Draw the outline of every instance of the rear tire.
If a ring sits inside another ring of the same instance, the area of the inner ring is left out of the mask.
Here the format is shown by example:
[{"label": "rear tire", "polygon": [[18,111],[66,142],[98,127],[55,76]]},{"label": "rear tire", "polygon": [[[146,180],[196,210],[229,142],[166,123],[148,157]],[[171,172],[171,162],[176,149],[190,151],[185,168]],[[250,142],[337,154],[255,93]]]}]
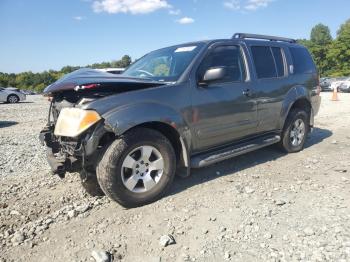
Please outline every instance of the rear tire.
[{"label": "rear tire", "polygon": [[18,103],[19,101],[19,97],[16,95],[9,95],[7,99],[7,102],[10,103]]},{"label": "rear tire", "polygon": [[162,197],[171,185],[175,175],[176,163],[176,159],[173,147],[167,138],[158,131],[146,128],[136,128],[128,132],[119,139],[115,140],[109,147],[103,156],[97,167],[97,178],[101,188],[106,195],[123,206],[129,208],[141,206],[155,201]]},{"label": "rear tire", "polygon": [[281,135],[281,140],[279,143],[280,148],[284,151],[288,153],[293,153],[301,151],[303,149],[307,135],[310,129],[309,122],[309,114],[305,112],[305,111],[301,109],[296,108],[291,110],[287,118],[283,131]]}]

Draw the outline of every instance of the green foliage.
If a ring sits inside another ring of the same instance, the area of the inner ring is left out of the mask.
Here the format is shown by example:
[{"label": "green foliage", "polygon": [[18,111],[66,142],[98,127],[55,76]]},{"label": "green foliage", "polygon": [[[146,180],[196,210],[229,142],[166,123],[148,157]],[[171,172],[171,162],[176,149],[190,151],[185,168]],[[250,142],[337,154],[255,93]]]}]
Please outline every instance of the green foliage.
[{"label": "green foliage", "polygon": [[132,61],[131,62],[131,57],[127,55],[124,55],[120,61],[116,61],[116,63],[114,67],[121,67],[125,68],[129,66],[130,65]]},{"label": "green foliage", "polygon": [[331,36],[329,27],[320,23],[312,28],[311,34],[310,37],[311,42],[318,45],[326,45],[331,43],[332,41],[332,36]]},{"label": "green foliage", "polygon": [[311,40],[307,40],[303,39],[302,40],[298,40],[298,42],[308,48],[317,66],[320,75],[324,75],[328,73],[329,69],[329,62],[327,59],[327,55],[329,51],[330,46],[330,42],[329,44],[320,45],[316,43]]},{"label": "green foliage", "polygon": [[331,67],[329,71],[331,75],[338,76],[350,76],[350,20],[347,20],[339,29],[337,34],[337,38],[332,43],[329,51],[327,55],[327,59],[329,62]]},{"label": "green foliage", "polygon": [[321,76],[350,76],[350,19],[341,25],[339,30],[338,30],[336,39],[333,40],[330,34],[330,31],[328,27],[322,24],[316,25],[311,31],[310,40],[302,39],[297,41],[302,45],[306,46],[312,55]]},{"label": "green foliage", "polygon": [[67,74],[72,72],[80,68],[79,66],[66,66],[64,67],[59,71],[63,74]]},{"label": "green foliage", "polygon": [[[33,90],[38,92],[42,92],[46,86],[47,86],[61,78],[64,75],[72,72],[82,67],[78,66],[65,66],[58,71],[52,70],[46,71],[39,73],[34,73],[30,71],[16,74],[10,73],[12,74],[4,73],[0,72],[0,87],[14,87],[25,90]],[[109,62],[96,63],[85,67],[93,68],[97,69],[98,68],[123,67],[128,67],[131,63],[131,57],[127,55],[124,55],[121,60]]]}]

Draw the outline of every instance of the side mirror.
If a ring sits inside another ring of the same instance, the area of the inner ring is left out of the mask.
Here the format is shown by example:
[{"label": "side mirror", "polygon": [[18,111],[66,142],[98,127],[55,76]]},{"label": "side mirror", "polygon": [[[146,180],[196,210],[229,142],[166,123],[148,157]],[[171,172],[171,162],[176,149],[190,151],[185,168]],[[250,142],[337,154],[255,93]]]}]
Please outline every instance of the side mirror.
[{"label": "side mirror", "polygon": [[226,70],[225,69],[224,67],[219,67],[215,68],[211,68],[206,71],[203,77],[199,82],[199,85],[207,85],[208,83],[216,81],[222,79],[225,75]]}]

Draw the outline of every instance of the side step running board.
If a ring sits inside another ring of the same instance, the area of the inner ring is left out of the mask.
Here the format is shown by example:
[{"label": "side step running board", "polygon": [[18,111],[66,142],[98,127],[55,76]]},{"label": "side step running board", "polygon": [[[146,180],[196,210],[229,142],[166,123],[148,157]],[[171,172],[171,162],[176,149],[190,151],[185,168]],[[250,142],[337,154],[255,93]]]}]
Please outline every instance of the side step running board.
[{"label": "side step running board", "polygon": [[219,150],[206,153],[195,156],[191,159],[191,168],[197,168],[204,167],[212,164],[218,162],[240,155],[256,150],[263,147],[271,145],[280,141],[281,140],[280,136],[276,135],[271,136],[266,136],[262,137],[242,143],[230,146]]}]

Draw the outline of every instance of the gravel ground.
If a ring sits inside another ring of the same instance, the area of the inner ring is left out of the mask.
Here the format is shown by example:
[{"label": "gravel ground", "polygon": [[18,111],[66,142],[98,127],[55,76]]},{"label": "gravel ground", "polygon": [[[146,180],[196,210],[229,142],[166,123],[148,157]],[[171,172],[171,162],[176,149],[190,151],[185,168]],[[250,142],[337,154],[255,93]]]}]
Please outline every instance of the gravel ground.
[{"label": "gravel ground", "polygon": [[192,176],[186,179],[176,178],[170,193],[160,201],[140,208],[126,210],[105,197],[93,198],[86,195],[82,189],[77,174],[71,174],[62,180],[50,174],[45,158],[45,150],[38,141],[38,134],[46,119],[48,104],[41,96],[28,96],[28,102],[12,105],[0,103],[0,261],[106,261],[110,259],[128,261],[350,261],[350,128],[350,94],[340,94],[340,102],[330,102],[331,93],[324,93],[322,105],[315,122],[316,127],[308,139],[305,149],[300,153],[286,155],[271,147],[247,154],[204,169],[194,170]]}]

